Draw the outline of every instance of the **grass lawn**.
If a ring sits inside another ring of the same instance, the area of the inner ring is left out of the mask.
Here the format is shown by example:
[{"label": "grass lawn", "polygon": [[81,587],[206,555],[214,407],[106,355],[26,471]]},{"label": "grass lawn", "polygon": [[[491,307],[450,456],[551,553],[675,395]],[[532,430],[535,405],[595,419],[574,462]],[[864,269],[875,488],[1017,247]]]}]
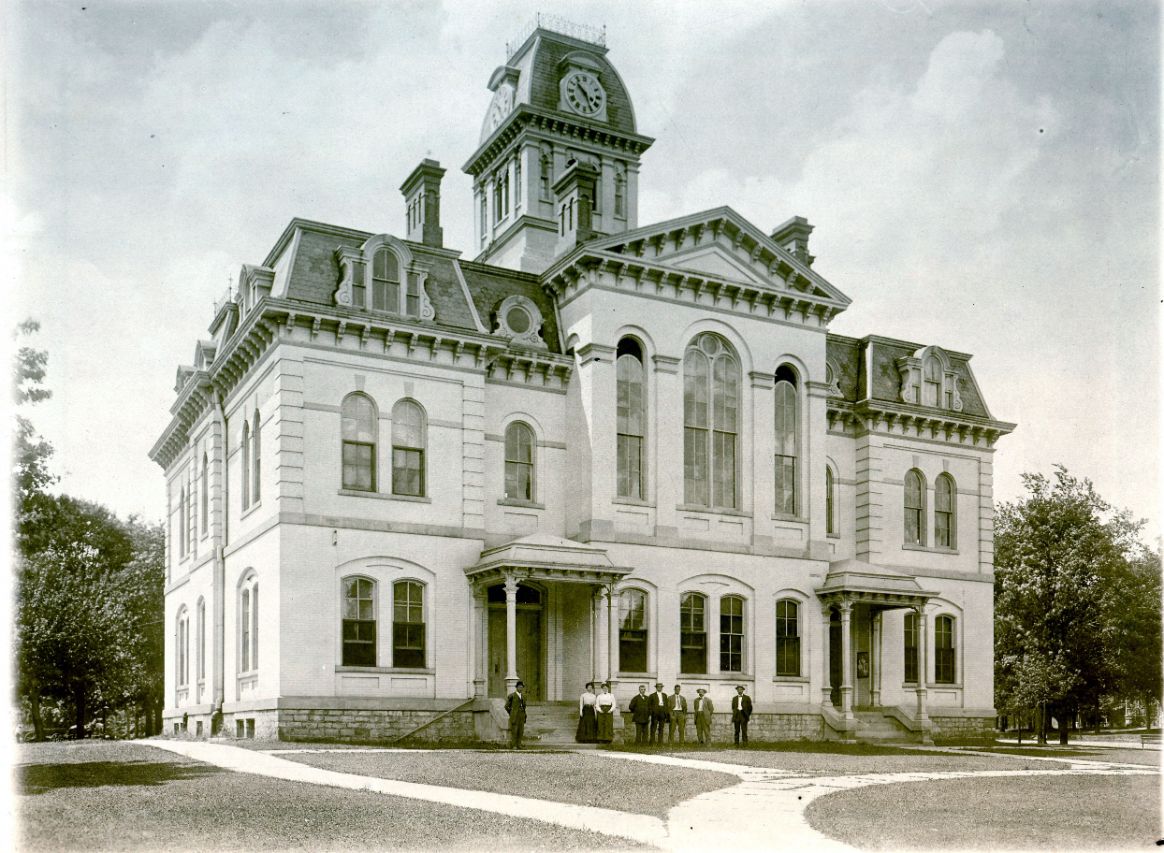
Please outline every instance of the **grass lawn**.
[{"label": "grass lawn", "polygon": [[1150,849],[1160,837],[1160,780],[1153,776],[1093,776],[1065,774],[1053,777],[1022,777],[950,780],[874,786],[827,795],[810,804],[806,814],[811,826],[837,840],[869,850],[924,849],[1000,849],[1081,850]]},{"label": "grass lawn", "polygon": [[279,850],[524,849],[555,850],[608,849],[615,840],[607,836],[561,828],[534,821],[371,793],[316,786],[224,771],[145,746],[113,741],[21,744],[15,753],[14,794],[18,826],[13,835],[20,851],[100,850],[119,851],[188,850]]},{"label": "grass lawn", "polygon": [[830,742],[787,742],[781,743],[750,744],[747,748],[667,753],[682,757],[768,768],[819,776],[906,772],[934,772],[990,770],[1048,769],[1043,762],[1022,762],[1013,758],[924,752],[870,744],[846,744]]},{"label": "grass lawn", "polygon": [[620,761],[584,753],[530,751],[353,752],[288,754],[280,757],[331,770],[405,781],[487,791],[664,817],[672,807],[696,795],[738,783],[738,777],[723,773],[683,768],[666,768],[667,784],[644,784],[651,770],[638,762]]},{"label": "grass lawn", "polygon": [[997,754],[1021,756],[1037,756],[1051,758],[1076,759],[1122,763],[1159,767],[1161,763],[1161,754],[1160,750],[1132,748],[1091,747],[1085,744],[1078,744],[1061,747],[1057,745],[1039,746],[1004,746],[988,747],[982,750]]}]

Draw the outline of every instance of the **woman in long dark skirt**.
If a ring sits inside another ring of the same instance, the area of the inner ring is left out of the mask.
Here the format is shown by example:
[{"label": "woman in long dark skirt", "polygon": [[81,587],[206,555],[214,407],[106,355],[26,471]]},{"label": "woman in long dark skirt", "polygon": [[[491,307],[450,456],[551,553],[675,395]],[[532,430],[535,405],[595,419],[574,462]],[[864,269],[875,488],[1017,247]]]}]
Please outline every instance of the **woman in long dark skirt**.
[{"label": "woman in long dark skirt", "polygon": [[597,737],[597,720],[595,711],[596,695],[593,691],[594,684],[591,682],[586,684],[584,692],[580,695],[579,706],[579,719],[576,736],[576,741],[580,743],[594,743]]},{"label": "woman in long dark skirt", "polygon": [[597,736],[597,743],[611,743],[614,738],[614,716],[618,711],[616,698],[610,691],[609,684],[604,683],[601,687],[601,691],[596,698]]}]

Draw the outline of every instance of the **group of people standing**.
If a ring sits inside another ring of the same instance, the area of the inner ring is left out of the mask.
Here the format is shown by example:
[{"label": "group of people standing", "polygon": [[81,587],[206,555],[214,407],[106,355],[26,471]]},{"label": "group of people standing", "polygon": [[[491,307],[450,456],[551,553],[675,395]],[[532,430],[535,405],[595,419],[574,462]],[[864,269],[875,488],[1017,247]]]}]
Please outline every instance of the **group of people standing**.
[{"label": "group of people standing", "polygon": [[[614,733],[614,717],[617,712],[617,700],[611,692],[608,683],[588,682],[579,700],[579,719],[576,737],[578,743],[609,743],[613,741]],[[600,686],[601,692],[595,694],[594,689]]]}]

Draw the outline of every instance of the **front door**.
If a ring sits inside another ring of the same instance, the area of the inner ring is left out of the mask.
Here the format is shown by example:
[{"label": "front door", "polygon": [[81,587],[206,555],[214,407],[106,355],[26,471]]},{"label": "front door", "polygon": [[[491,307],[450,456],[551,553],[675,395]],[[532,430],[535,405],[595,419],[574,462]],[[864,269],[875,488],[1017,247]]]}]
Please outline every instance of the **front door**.
[{"label": "front door", "polygon": [[[525,694],[529,700],[542,699],[542,638],[541,609],[527,605],[519,605],[516,614],[516,654],[517,676],[525,683]],[[489,613],[488,644],[489,654],[488,695],[492,697],[504,697],[506,689],[507,650],[506,639],[506,612],[504,607],[490,606]]]}]

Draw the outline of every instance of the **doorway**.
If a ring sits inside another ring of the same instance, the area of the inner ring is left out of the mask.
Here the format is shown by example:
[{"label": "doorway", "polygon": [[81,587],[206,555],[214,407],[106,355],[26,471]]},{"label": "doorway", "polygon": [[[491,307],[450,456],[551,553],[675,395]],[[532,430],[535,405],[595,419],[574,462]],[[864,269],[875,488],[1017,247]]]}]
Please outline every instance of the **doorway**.
[{"label": "doorway", "polygon": [[[516,662],[518,678],[524,682],[527,700],[544,700],[543,679],[544,664],[543,655],[543,592],[537,588],[519,583],[517,594],[516,621]],[[488,588],[488,677],[487,690],[490,697],[503,698],[506,694],[507,645],[505,591],[503,584]]]}]

